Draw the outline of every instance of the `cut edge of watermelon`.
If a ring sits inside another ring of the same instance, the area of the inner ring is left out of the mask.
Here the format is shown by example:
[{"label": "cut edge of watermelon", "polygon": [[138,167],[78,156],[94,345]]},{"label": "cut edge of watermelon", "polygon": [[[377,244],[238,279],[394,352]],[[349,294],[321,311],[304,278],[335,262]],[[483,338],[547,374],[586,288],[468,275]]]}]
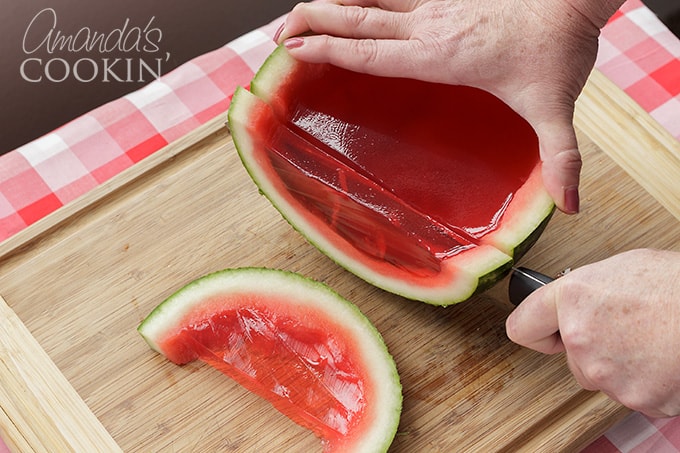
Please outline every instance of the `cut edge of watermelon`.
[{"label": "cut edge of watermelon", "polygon": [[[538,165],[534,169],[525,184],[514,194],[513,199],[504,215],[504,220],[502,228],[485,236],[482,242],[492,245],[515,259],[519,258],[526,250],[532,246],[540,235],[550,219],[555,209],[554,202],[543,185],[541,170],[542,165]],[[286,84],[288,78],[301,63],[293,58],[287,51],[284,46],[278,46],[267,58],[261,67],[267,70],[258,70],[251,82],[250,92],[268,104],[272,104],[276,102],[272,95],[281,87]],[[516,214],[521,208],[522,216]]]},{"label": "cut edge of watermelon", "polygon": [[[250,91],[258,97],[268,104],[272,104],[272,93],[276,92],[277,88],[285,84],[288,78],[294,71],[296,66],[301,64],[290,55],[283,46],[280,45],[267,57],[251,81],[250,86]],[[266,70],[261,69],[266,68]]]},{"label": "cut edge of watermelon", "polygon": [[[284,85],[299,63],[280,45],[267,58],[251,82],[249,91],[243,88],[237,89],[228,112],[228,122],[238,153],[245,168],[262,193],[289,223],[295,229],[311,243],[336,263],[375,286],[404,297],[435,305],[445,306],[463,301],[489,288],[509,272],[513,264],[535,243],[550,219],[555,205],[542,184],[540,165],[536,167],[523,187],[516,192],[505,214],[502,226],[494,232],[487,234],[473,253],[469,250],[453,259],[442,260],[442,272],[436,277],[406,277],[404,273],[392,278],[395,269],[389,263],[371,258],[356,249],[321,220],[302,214],[306,209],[292,197],[286,195],[285,187],[277,187],[267,176],[267,172],[261,169],[269,165],[265,159],[258,159],[255,151],[257,146],[248,132],[250,114],[258,108],[273,108],[277,101],[274,94],[280,86]],[[516,215],[520,210],[523,215]]]},{"label": "cut edge of watermelon", "polygon": [[[250,114],[257,109],[270,107],[262,99],[243,88],[239,88],[234,95],[229,113],[229,125],[242,163],[260,190],[287,221],[294,228],[319,250],[341,266],[358,275],[371,284],[404,297],[436,305],[448,305],[467,299],[477,292],[487,288],[511,269],[512,257],[492,245],[482,244],[453,259],[443,260],[441,272],[435,277],[406,276],[403,272],[397,278],[389,276],[395,272],[391,264],[369,257],[353,246],[320,219],[306,215],[305,207],[287,193],[281,182],[267,177],[268,161],[258,158],[255,151],[259,147],[247,130]],[[335,244],[344,244],[342,248]]]},{"label": "cut edge of watermelon", "polygon": [[515,194],[505,213],[502,227],[484,236],[481,242],[492,245],[512,257],[515,262],[534,244],[547,225],[555,209],[555,204],[545,188],[542,179],[541,165],[537,165],[533,170],[528,179]]},{"label": "cut edge of watermelon", "polygon": [[266,296],[270,295],[276,298],[287,297],[290,302],[289,308],[302,307],[316,310],[342,329],[353,341],[353,351],[359,359],[361,368],[371,371],[367,375],[371,380],[369,391],[376,399],[366,407],[372,423],[362,423],[369,432],[352,432],[351,438],[341,440],[335,447],[355,451],[386,451],[394,439],[399,423],[402,405],[402,389],[396,365],[385,344],[382,335],[358,308],[326,285],[292,272],[275,269],[250,267],[227,269],[209,274],[190,283],[173,294],[160,304],[140,323],[137,330],[151,348],[175,363],[159,345],[163,339],[180,329],[183,322],[192,312],[210,312],[214,307],[202,307],[215,296],[227,293],[250,293]]}]

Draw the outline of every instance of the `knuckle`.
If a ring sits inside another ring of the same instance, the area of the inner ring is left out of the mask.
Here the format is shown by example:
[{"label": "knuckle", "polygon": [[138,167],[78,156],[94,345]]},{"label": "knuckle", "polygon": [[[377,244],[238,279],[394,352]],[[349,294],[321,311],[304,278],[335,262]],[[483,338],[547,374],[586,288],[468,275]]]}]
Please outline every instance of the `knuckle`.
[{"label": "knuckle", "polygon": [[576,148],[572,148],[563,150],[557,153],[554,158],[558,161],[562,168],[567,168],[580,171],[582,167],[582,161],[580,151]]},{"label": "knuckle", "polygon": [[306,2],[299,2],[293,7],[292,11],[297,12],[303,11],[308,5]]},{"label": "knuckle", "polygon": [[295,5],[289,13],[288,15],[289,19],[289,21],[291,17],[304,16],[305,12],[306,7],[307,9],[307,4],[303,2],[300,2]]},{"label": "knuckle", "polygon": [[378,60],[379,54],[379,49],[377,41],[373,39],[354,40],[352,46],[353,47],[352,51],[360,57],[361,65],[360,70],[368,71],[372,67],[375,65]]},{"label": "knuckle", "polygon": [[326,62],[355,71],[370,73],[374,72],[379,51],[375,40],[369,39],[349,39],[341,38],[325,35],[320,35],[307,38],[306,45],[308,51],[320,56],[318,62]]},{"label": "knuckle", "polygon": [[582,370],[585,378],[589,385],[583,387],[591,390],[606,390],[611,384],[612,373],[607,367],[600,363],[596,363]]},{"label": "knuckle", "polygon": [[345,24],[352,29],[357,29],[368,23],[369,19],[370,10],[367,8],[356,6],[348,6],[342,8]]}]

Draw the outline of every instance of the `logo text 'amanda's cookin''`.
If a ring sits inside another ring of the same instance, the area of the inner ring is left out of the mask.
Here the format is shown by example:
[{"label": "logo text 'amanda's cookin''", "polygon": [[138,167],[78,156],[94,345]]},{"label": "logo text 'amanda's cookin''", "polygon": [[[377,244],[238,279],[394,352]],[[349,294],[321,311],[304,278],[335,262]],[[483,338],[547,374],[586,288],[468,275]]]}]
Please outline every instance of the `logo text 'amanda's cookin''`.
[{"label": "logo text 'amanda's cookin''", "polygon": [[[121,26],[105,32],[94,30],[86,26],[81,27],[74,33],[69,34],[59,30],[56,10],[47,8],[37,13],[32,19],[25,30],[22,42],[23,51],[26,56],[20,66],[21,77],[28,82],[63,82],[69,79],[74,79],[80,82],[148,82],[161,76],[163,63],[169,61],[170,53],[161,51],[160,45],[163,35],[162,30],[154,26],[155,15],[151,17],[143,26],[134,26],[129,18],[125,19]],[[124,56],[113,57],[112,54]]]}]

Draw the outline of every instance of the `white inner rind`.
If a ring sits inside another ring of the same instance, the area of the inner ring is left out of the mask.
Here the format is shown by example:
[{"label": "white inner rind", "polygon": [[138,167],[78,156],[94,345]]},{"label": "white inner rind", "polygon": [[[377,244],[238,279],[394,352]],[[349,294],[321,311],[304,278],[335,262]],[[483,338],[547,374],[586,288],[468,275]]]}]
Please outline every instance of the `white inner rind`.
[{"label": "white inner rind", "polygon": [[139,331],[152,348],[163,354],[157,342],[183,327],[182,321],[192,312],[201,311],[201,305],[220,295],[237,294],[253,294],[265,299],[270,296],[278,300],[286,300],[285,310],[293,316],[301,308],[307,308],[322,314],[340,328],[339,330],[354,340],[353,358],[372,380],[370,386],[374,391],[375,399],[368,402],[365,417],[359,426],[368,430],[363,433],[353,433],[347,448],[354,452],[386,451],[393,439],[399,422],[402,401],[401,386],[395,364],[380,334],[358,308],[323,284],[289,272],[260,268],[243,268],[226,270],[210,274],[191,283],[168,298],[153,311],[139,327]]},{"label": "white inner rind", "polygon": [[540,167],[536,168],[529,180],[517,193],[515,198],[521,200],[512,202],[498,230],[486,236],[478,247],[442,261],[442,270],[438,276],[420,278],[397,271],[387,263],[366,256],[320,220],[312,218],[304,206],[287,193],[281,182],[272,177],[274,173],[266,159],[258,156],[260,143],[254,143],[248,129],[252,113],[260,108],[268,108],[274,94],[299,64],[280,46],[265,62],[251,83],[251,93],[244,89],[236,90],[229,111],[229,123],[233,139],[243,163],[250,175],[261,191],[280,212],[287,221],[314,245],[337,263],[373,285],[408,298],[438,305],[447,305],[466,300],[477,290],[479,279],[509,265],[513,260],[513,250],[531,235],[534,231],[552,211],[554,204],[542,185]]}]

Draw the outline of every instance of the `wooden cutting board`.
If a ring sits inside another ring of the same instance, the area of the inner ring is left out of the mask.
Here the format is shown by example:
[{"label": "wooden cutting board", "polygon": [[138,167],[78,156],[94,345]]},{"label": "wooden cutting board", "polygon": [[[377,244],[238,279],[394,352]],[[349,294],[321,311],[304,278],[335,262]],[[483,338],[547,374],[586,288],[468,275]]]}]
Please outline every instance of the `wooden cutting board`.
[{"label": "wooden cutting board", "polygon": [[[577,451],[627,414],[627,410],[598,393],[582,391],[569,374],[563,355],[546,356],[518,347],[505,338],[504,321],[513,308],[507,300],[507,280],[472,300],[449,308],[434,307],[388,294],[371,286],[335,265],[299,236],[257,190],[242,167],[222,119],[218,118],[0,245],[0,296],[0,334],[0,435],[16,451],[164,451],[310,452],[322,450],[318,439],[215,370],[198,361],[179,368],[150,350],[136,331],[137,325],[158,303],[187,282],[209,272],[228,267],[259,266],[287,269],[323,281],[360,307],[382,333],[400,371],[405,403],[400,426],[391,452],[466,451]],[[654,123],[596,72],[580,101],[577,120],[584,159],[581,214],[573,217],[557,213],[542,237],[521,263],[552,275],[636,247],[656,247],[680,250],[677,219],[619,167],[602,148],[616,148],[619,154],[644,152],[630,146],[633,134],[647,148],[670,152],[670,174],[680,181],[680,152]],[[620,136],[611,138],[612,128],[601,123],[620,125]],[[671,193],[678,185],[651,189]],[[670,197],[669,209],[680,209]]]}]

